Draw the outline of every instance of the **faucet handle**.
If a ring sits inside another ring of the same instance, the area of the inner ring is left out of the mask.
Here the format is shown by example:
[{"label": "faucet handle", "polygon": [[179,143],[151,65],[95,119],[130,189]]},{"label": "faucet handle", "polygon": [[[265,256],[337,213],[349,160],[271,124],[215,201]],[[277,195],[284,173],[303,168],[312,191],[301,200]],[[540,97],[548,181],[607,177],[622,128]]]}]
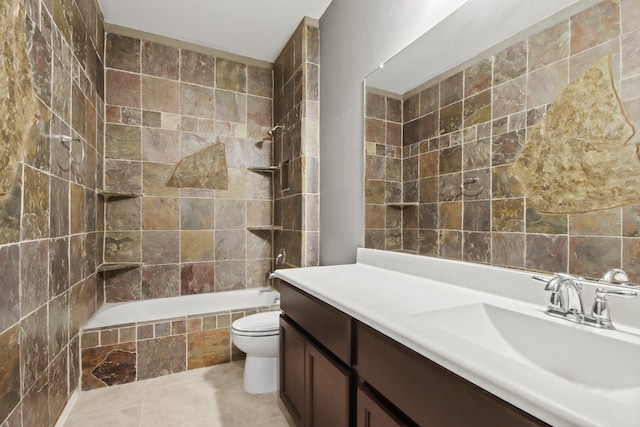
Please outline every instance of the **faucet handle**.
[{"label": "faucet handle", "polygon": [[620,297],[625,298],[633,298],[637,297],[637,292],[630,290],[619,290],[617,289],[613,290],[609,290],[602,288],[597,288],[596,293],[597,297],[603,297],[608,295]]},{"label": "faucet handle", "polygon": [[536,275],[531,276],[531,280],[532,279],[546,284],[551,280],[544,277]]},{"label": "faucet handle", "polygon": [[591,316],[595,326],[609,329],[613,329],[608,304],[606,297],[609,295],[624,298],[634,298],[638,295],[635,291],[625,290],[609,290],[602,288],[596,288],[596,297],[593,304]]},{"label": "faucet handle", "polygon": [[629,278],[627,273],[620,269],[615,268],[606,272],[604,276],[602,277],[601,281],[607,284],[618,284],[625,285],[629,283]]}]

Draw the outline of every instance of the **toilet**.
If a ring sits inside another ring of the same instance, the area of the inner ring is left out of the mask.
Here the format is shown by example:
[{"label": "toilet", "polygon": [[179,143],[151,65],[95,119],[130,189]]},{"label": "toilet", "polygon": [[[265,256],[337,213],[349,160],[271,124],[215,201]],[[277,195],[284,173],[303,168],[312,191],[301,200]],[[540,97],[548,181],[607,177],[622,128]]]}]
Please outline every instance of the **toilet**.
[{"label": "toilet", "polygon": [[246,392],[255,394],[272,392],[278,390],[278,381],[279,323],[280,310],[249,315],[234,321],[231,328],[231,340],[240,350],[246,353],[246,358],[243,377],[243,388]]}]

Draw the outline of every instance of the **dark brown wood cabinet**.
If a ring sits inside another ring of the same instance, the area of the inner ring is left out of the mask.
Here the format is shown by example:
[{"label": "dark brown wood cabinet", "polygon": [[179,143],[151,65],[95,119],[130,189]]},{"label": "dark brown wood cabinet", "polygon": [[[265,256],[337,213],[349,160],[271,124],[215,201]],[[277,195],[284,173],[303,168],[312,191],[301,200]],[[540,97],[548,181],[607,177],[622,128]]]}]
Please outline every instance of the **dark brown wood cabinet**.
[{"label": "dark brown wood cabinet", "polygon": [[350,370],[337,363],[334,356],[316,346],[310,339],[306,339],[302,332],[283,315],[280,322],[280,346],[281,350],[280,369],[280,396],[296,425],[307,427],[349,427],[351,374]]},{"label": "dark brown wood cabinet", "polygon": [[280,397],[287,408],[294,422],[299,426],[303,426],[303,416],[305,409],[304,391],[305,387],[305,339],[303,335],[283,317],[280,322]]},{"label": "dark brown wood cabinet", "polygon": [[358,322],[357,329],[357,359],[356,364],[359,377],[389,401],[404,414],[421,426],[454,427],[464,427],[475,425],[522,427],[546,426],[546,424],[420,355],[370,327]]},{"label": "dark brown wood cabinet", "polygon": [[360,385],[357,390],[357,396],[356,411],[357,409],[356,424],[357,427],[403,427],[409,425],[401,421],[389,411],[385,405],[377,401],[375,397]]},{"label": "dark brown wood cabinet", "polygon": [[342,312],[284,283],[281,287],[281,302],[282,314],[280,324],[280,396],[295,423],[302,427],[348,427],[350,423],[351,366],[352,324],[353,320]]},{"label": "dark brown wood cabinet", "polygon": [[346,314],[308,294],[282,281],[280,288],[281,300],[281,308],[286,318],[290,319],[302,329],[305,333],[316,341],[330,353],[347,366],[350,366],[352,359],[352,318]]},{"label": "dark brown wood cabinet", "polygon": [[351,376],[350,371],[342,367],[334,361],[332,356],[327,354],[307,341],[305,350],[306,362],[305,390],[306,396],[305,427],[315,427],[348,426],[350,414],[350,384]]},{"label": "dark brown wood cabinet", "polygon": [[352,425],[363,427],[429,426],[442,427],[466,427],[472,425],[503,425],[513,427],[547,426],[543,422],[464,379],[370,327],[361,323],[326,303],[282,281],[281,287],[280,370],[280,396],[298,427],[346,427]]}]

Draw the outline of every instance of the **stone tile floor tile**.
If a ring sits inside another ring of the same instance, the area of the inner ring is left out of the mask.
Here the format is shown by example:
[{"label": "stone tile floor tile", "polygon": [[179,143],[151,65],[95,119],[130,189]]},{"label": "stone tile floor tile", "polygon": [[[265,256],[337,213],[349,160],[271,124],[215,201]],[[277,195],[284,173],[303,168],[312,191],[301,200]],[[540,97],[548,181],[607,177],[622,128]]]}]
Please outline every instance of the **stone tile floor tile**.
[{"label": "stone tile floor tile", "polygon": [[59,427],[211,427],[289,427],[288,416],[279,401],[277,392],[258,395],[246,394],[242,389],[242,376],[244,361],[240,361],[183,372],[133,383],[88,391],[80,392],[72,407],[66,410],[67,416],[63,423],[58,423]]}]

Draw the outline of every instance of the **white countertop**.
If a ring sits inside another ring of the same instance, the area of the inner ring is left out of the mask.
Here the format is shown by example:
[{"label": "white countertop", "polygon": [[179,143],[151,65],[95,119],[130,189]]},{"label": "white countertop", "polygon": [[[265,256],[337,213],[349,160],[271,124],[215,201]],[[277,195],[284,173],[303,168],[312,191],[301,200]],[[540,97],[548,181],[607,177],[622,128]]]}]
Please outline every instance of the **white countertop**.
[{"label": "white countertop", "polygon": [[[532,273],[428,257],[365,249],[359,249],[356,264],[276,270],[275,275],[279,278],[320,299],[519,408],[554,426],[640,427],[640,387],[618,388],[598,388],[567,380],[535,365],[463,339],[440,328],[431,327],[410,314],[478,303],[489,304],[544,317],[546,321],[569,323],[565,320],[552,318],[544,314],[549,295],[544,289],[544,284],[531,280]],[[611,317],[619,331],[604,331],[578,324],[572,327],[593,329],[593,333],[617,337],[640,346],[640,330],[637,326],[640,321],[639,299],[625,302],[632,308],[611,300]],[[587,285],[583,291],[585,306],[588,311],[592,290]],[[608,369],[608,366],[594,366],[593,369]],[[558,351],[549,347],[549,352]]]}]

